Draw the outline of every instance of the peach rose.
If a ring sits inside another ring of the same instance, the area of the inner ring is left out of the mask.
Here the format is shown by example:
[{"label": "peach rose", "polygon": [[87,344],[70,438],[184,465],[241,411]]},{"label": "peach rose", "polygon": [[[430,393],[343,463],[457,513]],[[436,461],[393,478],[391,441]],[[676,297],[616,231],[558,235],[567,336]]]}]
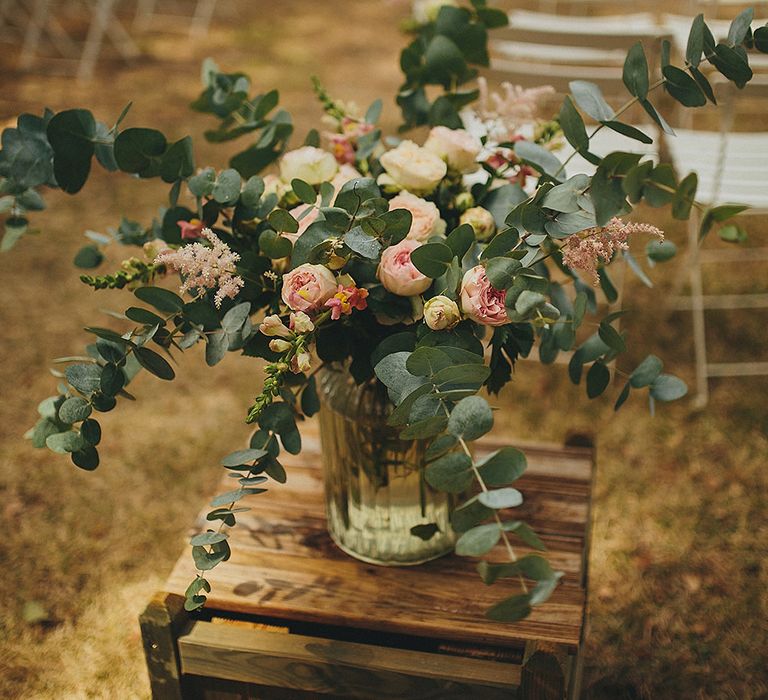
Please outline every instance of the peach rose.
[{"label": "peach rose", "polygon": [[332,179],[337,172],[338,168],[336,160],[332,154],[318,148],[310,146],[305,146],[285,153],[280,162],[280,177],[286,184],[297,178],[304,181],[311,185],[316,185]]},{"label": "peach rose", "polygon": [[407,238],[423,242],[433,235],[445,233],[446,223],[441,219],[439,210],[435,204],[414,195],[404,190],[389,202],[389,210],[400,209],[408,210],[412,216],[412,223]]},{"label": "peach rose", "polygon": [[461,173],[471,173],[478,169],[477,157],[482,149],[482,144],[480,140],[463,129],[453,129],[443,126],[437,126],[432,128],[424,147],[446,162],[450,171]]},{"label": "peach rose", "polygon": [[387,172],[379,176],[379,183],[386,187],[395,186],[399,189],[404,189],[417,194],[429,194],[434,190],[446,174],[447,166],[440,158],[430,151],[408,140],[401,142],[395,149],[385,152],[380,159],[380,163]]},{"label": "peach rose", "polygon": [[335,293],[338,285],[335,277],[332,272],[322,265],[305,263],[283,275],[282,299],[287,306],[294,311],[313,312],[323,307],[324,303]]},{"label": "peach rose", "polygon": [[411,253],[422,244],[412,239],[405,239],[399,243],[386,248],[382,254],[380,263],[377,270],[377,277],[388,291],[401,296],[408,296],[419,295],[428,289],[433,281],[421,273],[411,262]]},{"label": "peach rose", "polygon": [[493,288],[482,265],[478,265],[465,273],[461,284],[460,297],[462,310],[471,319],[483,325],[496,326],[504,325],[509,322],[505,305],[506,291]]}]

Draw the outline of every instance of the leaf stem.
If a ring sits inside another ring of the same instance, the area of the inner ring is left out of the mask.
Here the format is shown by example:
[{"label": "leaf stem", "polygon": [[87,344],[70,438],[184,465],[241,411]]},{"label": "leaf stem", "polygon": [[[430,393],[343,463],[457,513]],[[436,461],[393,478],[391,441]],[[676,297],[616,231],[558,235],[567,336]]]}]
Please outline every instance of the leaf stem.
[{"label": "leaf stem", "polygon": [[[459,442],[463,450],[470,461],[474,475],[481,489],[484,493],[488,493],[489,489],[476,466],[472,455],[466,442],[463,437],[459,437]],[[494,510],[494,518],[499,527],[501,537],[512,562],[518,562],[517,558],[507,533],[503,528],[503,524],[496,510]],[[524,594],[529,592],[526,584],[521,574],[517,574]],[[441,397],[439,400],[446,414],[446,417],[450,417],[450,412],[444,400]],[[437,393],[438,389],[433,383],[433,388]]]}]

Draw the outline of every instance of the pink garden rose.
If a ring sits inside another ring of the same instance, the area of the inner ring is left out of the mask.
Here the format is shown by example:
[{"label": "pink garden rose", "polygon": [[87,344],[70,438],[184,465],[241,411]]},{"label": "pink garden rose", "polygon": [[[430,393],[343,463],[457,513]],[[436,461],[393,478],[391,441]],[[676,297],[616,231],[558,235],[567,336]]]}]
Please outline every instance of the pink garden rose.
[{"label": "pink garden rose", "polygon": [[326,301],[335,294],[338,286],[336,279],[332,272],[322,265],[306,263],[283,275],[282,299],[287,306],[294,311],[313,312],[322,308]]},{"label": "pink garden rose", "polygon": [[432,235],[445,233],[446,223],[441,219],[439,210],[435,204],[416,196],[407,191],[403,191],[389,201],[389,210],[400,209],[408,210],[412,216],[412,223],[407,238],[421,242],[425,242]]},{"label": "pink garden rose", "polygon": [[433,281],[421,273],[411,262],[411,253],[422,244],[417,241],[407,238],[397,244],[386,248],[382,254],[380,263],[377,272],[377,277],[388,291],[401,296],[408,296],[419,295],[428,289]]},{"label": "pink garden rose", "polygon": [[465,273],[462,282],[460,296],[462,309],[469,318],[483,325],[496,326],[504,325],[509,322],[505,305],[506,291],[493,288],[482,265],[478,265]]}]

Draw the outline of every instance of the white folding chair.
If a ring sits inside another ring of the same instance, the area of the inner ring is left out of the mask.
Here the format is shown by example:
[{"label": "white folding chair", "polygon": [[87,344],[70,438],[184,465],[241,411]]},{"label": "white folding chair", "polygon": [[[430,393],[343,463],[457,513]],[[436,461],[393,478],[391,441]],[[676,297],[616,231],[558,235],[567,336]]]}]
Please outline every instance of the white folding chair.
[{"label": "white folding chair", "polygon": [[491,68],[488,74],[492,81],[506,81],[526,87],[549,84],[561,93],[568,92],[568,82],[578,79],[587,80],[597,83],[606,95],[625,94],[622,77],[623,64],[629,47],[638,41],[644,42],[651,59],[658,53],[651,48],[665,32],[652,15],[647,13],[601,17],[565,16],[518,10],[510,13],[510,25],[494,31],[490,39]]},{"label": "white folding chair", "polygon": [[[697,200],[707,205],[715,205],[726,202],[750,205],[750,215],[767,215],[768,209],[768,132],[734,132],[735,97],[730,86],[718,85],[722,110],[720,131],[701,131],[690,129],[676,129],[676,136],[666,141],[674,164],[680,174],[692,171],[697,173],[699,180]],[[726,294],[705,294],[701,265],[740,262],[768,262],[768,247],[744,247],[729,249],[699,249],[700,218],[694,215],[689,221],[688,231],[690,296],[675,296],[672,301],[673,308],[692,312],[696,379],[695,405],[702,407],[708,402],[710,377],[759,376],[768,374],[768,361],[709,362],[706,339],[705,312],[712,309],[729,310],[768,308],[768,293]],[[747,88],[749,96],[768,99],[768,81],[758,79]],[[768,280],[768,265],[762,280]]]},{"label": "white folding chair", "polygon": [[108,38],[122,57],[127,60],[137,57],[140,53],[138,48],[115,15],[115,9],[119,0],[90,0],[86,3],[90,17],[88,33],[82,48],[64,31],[56,16],[56,10],[60,9],[60,4],[47,0],[35,0],[30,19],[25,35],[19,62],[21,69],[29,69],[38,57],[38,50],[43,37],[47,37],[59,54],[59,59],[78,60],[76,74],[79,80],[86,81],[92,77],[104,40]]},{"label": "white folding chair", "polygon": [[189,17],[189,37],[201,37],[207,35],[216,5],[216,0],[184,0],[175,3],[172,8],[173,12],[157,12],[157,0],[138,0],[134,23],[134,27],[144,31],[158,23],[163,23],[168,27],[175,28],[179,27],[179,19],[183,17]]}]

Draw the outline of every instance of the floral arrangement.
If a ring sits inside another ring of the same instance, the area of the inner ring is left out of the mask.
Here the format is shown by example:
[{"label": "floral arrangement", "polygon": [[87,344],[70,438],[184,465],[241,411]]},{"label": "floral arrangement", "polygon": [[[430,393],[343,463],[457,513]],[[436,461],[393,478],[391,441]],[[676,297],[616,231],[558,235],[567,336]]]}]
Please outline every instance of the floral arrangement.
[{"label": "floral arrangement", "polygon": [[[630,48],[623,75],[631,100],[618,110],[608,105],[596,85],[576,80],[555,119],[543,118],[542,106],[552,89],[523,90],[509,85],[492,94],[481,77],[477,87],[467,87],[488,62],[487,31],[508,21],[505,14],[479,0],[465,6],[448,2],[417,3],[412,40],[400,58],[406,79],[397,97],[406,128],[429,126],[425,139],[382,138],[379,100],[364,113],[333,99],[316,80],[314,88],[324,108],[325,133],[312,130],[301,147],[288,149],[293,127],[274,90],[251,98],[247,76],[222,73],[210,60],[204,67],[204,90],[192,106],[220,120],[205,136],[216,143],[254,134],[254,141],[222,170],[195,167],[190,137],[170,142],[158,130],[121,127],[127,108],[111,129],[83,109],[19,117],[17,126],[3,131],[0,167],[6,250],[26,232],[29,213],[42,208],[41,187],[56,187],[74,195],[85,185],[94,157],[104,168],[170,184],[168,207],[148,226],[125,219],[109,235],[95,234],[75,258],[78,265],[93,268],[102,263],[101,246],[115,242],[138,248],[115,273],[81,276],[94,289],[129,288],[136,300],[121,317],[124,329],[86,328],[96,339],[82,358],[66,358],[58,393],[39,404],[40,419],[28,435],[34,444],[69,456],[76,466],[90,471],[99,465],[100,424],[94,415],[113,410],[140,368],[166,381],[175,377],[167,356],[202,345],[208,366],[218,363],[229,350],[265,360],[265,382],[245,415],[256,427],[248,448],[225,456],[222,464],[235,475],[238,487],[211,500],[210,528],[190,542],[198,574],[187,590],[187,609],[200,608],[211,588],[205,573],[230,557],[226,528],[236,524],[240,500],[287,478],[279,453],[301,450],[300,422],[319,408],[314,372],[325,363],[343,363],[358,383],[378,380],[387,387],[394,408],[388,422],[401,428],[401,438],[430,440],[424,476],[433,487],[457,494],[475,492],[453,512],[457,554],[481,558],[503,541],[509,561],[479,561],[478,570],[486,584],[506,576],[519,578],[522,590],[487,611],[492,620],[516,621],[547,600],[561,576],[538,554],[516,558],[512,537],[540,551],[543,543],[525,523],[505,517],[523,498],[512,485],[526,467],[521,452],[507,447],[477,463],[470,444],[492,429],[494,412],[481,390],[497,394],[512,377],[514,363],[538,345],[541,362],[552,363],[559,352],[573,351],[567,371],[575,384],[584,380],[589,399],[604,394],[610,383],[609,365],[626,347],[626,336],[612,325],[620,313],[607,314],[591,335],[580,332],[585,316],[599,311],[596,289],[615,301],[608,265],[622,256],[647,280],[629,245],[641,236],[650,263],[667,260],[675,250],[656,227],[626,221],[635,204],[670,205],[675,218],[687,219],[695,203],[696,175],[678,180],[670,167],[623,151],[600,158],[589,152],[590,137],[605,127],[648,143],[649,137],[619,119],[628,108],[637,103],[666,131],[671,131],[648,97],[660,87],[685,106],[696,107],[714,99],[703,61],[741,88],[751,79],[747,49],[768,50],[768,27],[751,30],[751,10],[735,19],[727,41],[716,43],[700,15],[693,21],[684,70],[669,64],[669,45],[663,47],[662,76],[652,83],[642,45]],[[652,403],[684,396],[685,383],[662,371],[662,361],[651,354],[633,370],[615,402],[617,409],[633,391],[647,389]],[[570,176],[555,153],[564,141],[597,167],[594,176]],[[702,234],[744,208],[728,204],[704,212]],[[174,273],[181,277],[176,292],[157,284]],[[588,134],[583,114],[597,123]]]}]

